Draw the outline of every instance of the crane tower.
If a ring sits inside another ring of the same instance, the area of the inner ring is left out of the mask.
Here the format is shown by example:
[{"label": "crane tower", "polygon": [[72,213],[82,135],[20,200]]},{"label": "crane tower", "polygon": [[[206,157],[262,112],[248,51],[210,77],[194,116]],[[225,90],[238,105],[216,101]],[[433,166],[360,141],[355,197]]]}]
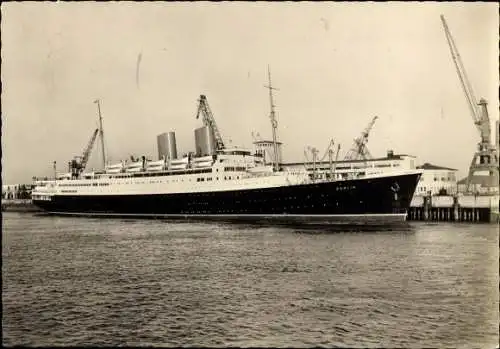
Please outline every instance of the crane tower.
[{"label": "crane tower", "polygon": [[496,149],[492,146],[491,139],[491,126],[487,106],[487,102],[483,97],[477,102],[471,85],[466,73],[462,60],[450,31],[443,15],[440,15],[449,48],[460,81],[474,124],[478,130],[480,135],[480,140],[476,151],[473,156],[469,169],[466,185],[466,192],[472,191],[471,185],[479,186],[487,193],[498,192],[498,182],[499,178],[498,161],[498,154]]},{"label": "crane tower", "polygon": [[346,155],[344,160],[364,160],[371,159],[372,157],[366,145],[368,141],[368,137],[371,130],[374,124],[378,117],[375,115],[368,125],[362,133],[360,137],[356,138],[352,147]]},{"label": "crane tower", "polygon": [[77,178],[85,169],[90,156],[90,154],[100,129],[96,129],[91,137],[91,138],[83,152],[82,156],[77,156],[70,162],[70,166],[71,172],[72,177]]},{"label": "crane tower", "polygon": [[208,104],[207,99],[205,95],[200,95],[199,103],[196,118],[199,118],[200,112],[203,116],[203,122],[204,126],[208,126],[213,133],[215,140],[215,147],[218,152],[226,147],[225,146],[220,133],[217,126],[215,119]]}]

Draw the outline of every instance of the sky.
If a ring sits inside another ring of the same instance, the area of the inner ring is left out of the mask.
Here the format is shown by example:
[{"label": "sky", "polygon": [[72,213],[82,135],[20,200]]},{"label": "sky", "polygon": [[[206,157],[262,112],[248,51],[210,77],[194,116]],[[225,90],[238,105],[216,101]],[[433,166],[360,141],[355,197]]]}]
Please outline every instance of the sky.
[{"label": "sky", "polygon": [[[477,98],[488,99],[492,130],[498,117],[499,56],[498,47],[498,4],[475,2],[387,2],[383,3],[325,2],[278,3],[132,2],[5,2],[1,4],[2,158],[2,179],[5,184],[30,183],[33,176],[51,176],[55,160],[58,170],[64,172],[73,156],[81,155],[98,123],[96,98],[100,99],[108,160],[115,162],[133,156],[157,157],[156,135],[175,130],[179,154],[194,150],[194,129],[203,125],[196,116],[198,95],[205,94],[223,138],[228,144],[252,147],[252,132],[271,139],[269,95],[266,89],[268,65],[272,75],[278,127],[278,140],[283,142],[283,154],[285,162],[304,161],[305,147],[316,147],[322,157],[331,139],[341,145],[340,159],[374,116],[379,116],[369,136],[368,148],[374,157],[383,157],[390,148],[396,153],[416,155],[418,164],[429,163],[458,169],[459,176],[465,175],[479,139],[448,48],[440,17],[444,15],[457,46]],[[100,142],[96,142],[87,168],[101,168]]]}]

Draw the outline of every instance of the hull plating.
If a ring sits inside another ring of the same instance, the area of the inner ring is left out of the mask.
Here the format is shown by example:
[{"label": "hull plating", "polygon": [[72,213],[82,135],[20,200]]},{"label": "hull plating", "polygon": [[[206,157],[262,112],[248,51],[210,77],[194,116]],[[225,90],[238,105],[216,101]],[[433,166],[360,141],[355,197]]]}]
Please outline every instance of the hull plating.
[{"label": "hull plating", "polygon": [[298,221],[378,221],[382,220],[399,221],[404,219],[420,175],[417,173],[404,175],[346,181],[329,182],[269,188],[213,192],[175,194],[121,195],[54,195],[50,201],[34,201],[35,204],[44,210],[56,214],[89,215],[96,216],[127,216],[169,218],[192,218],[201,219],[205,218],[238,219],[256,219]]}]

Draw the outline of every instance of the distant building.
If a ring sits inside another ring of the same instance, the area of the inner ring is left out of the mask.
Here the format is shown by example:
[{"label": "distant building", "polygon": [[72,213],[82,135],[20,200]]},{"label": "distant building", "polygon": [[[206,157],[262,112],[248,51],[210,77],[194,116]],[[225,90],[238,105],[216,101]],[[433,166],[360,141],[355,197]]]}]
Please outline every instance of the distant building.
[{"label": "distant building", "polygon": [[429,195],[445,194],[449,195],[457,193],[457,182],[456,175],[457,169],[433,165],[429,163],[426,163],[416,168],[424,170],[416,189],[415,195]]},{"label": "distant building", "polygon": [[9,185],[2,185],[2,199],[16,199],[17,197],[17,193],[19,188],[19,184],[13,184]]},{"label": "distant building", "polygon": [[17,199],[30,199],[31,195],[32,185],[30,184],[11,184],[9,185],[2,185],[2,199],[8,200]]}]

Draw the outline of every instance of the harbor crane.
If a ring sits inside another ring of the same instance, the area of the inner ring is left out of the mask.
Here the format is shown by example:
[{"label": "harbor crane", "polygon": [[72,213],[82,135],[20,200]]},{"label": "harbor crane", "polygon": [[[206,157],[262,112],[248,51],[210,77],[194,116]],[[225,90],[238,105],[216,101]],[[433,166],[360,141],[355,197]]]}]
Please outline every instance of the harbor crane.
[{"label": "harbor crane", "polygon": [[85,169],[87,164],[94,144],[100,129],[97,128],[92,135],[90,140],[87,145],[82,155],[81,156],[77,156],[70,162],[71,176],[77,178]]},{"label": "harbor crane", "polygon": [[376,115],[370,122],[363,132],[362,132],[360,137],[354,139],[354,143],[352,147],[345,156],[344,160],[366,160],[372,158],[372,157],[366,145],[368,141],[368,137],[371,130],[375,122],[379,118]]},{"label": "harbor crane", "polygon": [[487,106],[487,101],[482,97],[478,103],[467,75],[457,47],[449,29],[446,21],[443,15],[440,16],[442,22],[446,38],[450,51],[462,88],[464,92],[473,121],[480,134],[480,139],[477,150],[474,155],[469,169],[469,173],[467,179],[467,191],[469,191],[470,185],[474,174],[477,170],[482,171],[487,170],[491,174],[496,172],[496,179],[492,178],[494,183],[488,183],[497,186],[498,184],[498,155],[493,147],[491,143],[491,136],[490,121]]},{"label": "harbor crane", "polygon": [[220,133],[216,124],[216,122],[214,117],[208,104],[207,99],[205,95],[200,95],[199,103],[197,112],[196,119],[198,119],[201,112],[203,115],[203,122],[204,126],[208,126],[212,131],[214,135],[216,146],[216,150],[219,151],[225,148],[225,146]]}]

